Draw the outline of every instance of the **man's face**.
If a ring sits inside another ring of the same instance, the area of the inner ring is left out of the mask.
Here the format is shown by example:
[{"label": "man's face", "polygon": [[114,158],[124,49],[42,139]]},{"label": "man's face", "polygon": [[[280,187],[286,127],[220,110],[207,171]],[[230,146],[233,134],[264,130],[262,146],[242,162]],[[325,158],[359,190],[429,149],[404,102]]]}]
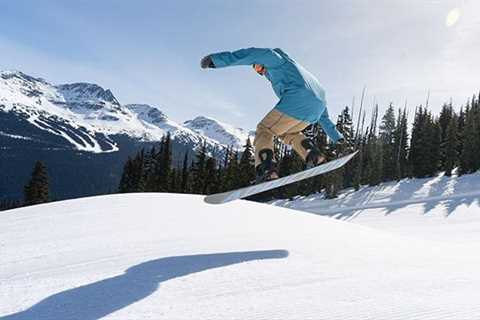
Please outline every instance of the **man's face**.
[{"label": "man's face", "polygon": [[254,64],[253,67],[258,74],[264,76],[266,72],[266,68],[262,65],[258,64]]}]

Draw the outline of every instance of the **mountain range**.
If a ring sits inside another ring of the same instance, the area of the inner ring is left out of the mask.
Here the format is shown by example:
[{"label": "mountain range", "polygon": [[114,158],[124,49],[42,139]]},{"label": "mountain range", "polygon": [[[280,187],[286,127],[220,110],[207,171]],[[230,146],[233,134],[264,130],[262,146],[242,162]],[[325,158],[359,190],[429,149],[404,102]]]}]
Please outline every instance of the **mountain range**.
[{"label": "mountain range", "polygon": [[45,162],[49,171],[54,197],[60,199],[112,192],[116,189],[123,165],[126,159],[140,149],[151,147],[169,132],[172,139],[173,158],[174,164],[179,163],[186,153],[191,157],[200,146],[205,145],[210,155],[222,159],[227,148],[241,149],[251,133],[247,131],[205,116],[200,116],[180,124],[170,119],[160,108],[146,104],[121,104],[111,91],[93,83],[77,83],[54,85],[41,78],[37,78],[18,71],[0,71],[0,198],[17,199],[21,197],[23,186],[27,181],[34,162],[39,159]]}]

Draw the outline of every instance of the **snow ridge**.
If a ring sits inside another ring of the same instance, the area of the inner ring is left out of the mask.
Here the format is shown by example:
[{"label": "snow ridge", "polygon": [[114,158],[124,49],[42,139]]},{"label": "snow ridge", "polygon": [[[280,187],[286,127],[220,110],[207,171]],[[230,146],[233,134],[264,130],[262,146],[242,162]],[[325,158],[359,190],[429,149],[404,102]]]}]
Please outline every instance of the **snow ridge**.
[{"label": "snow ridge", "polygon": [[199,116],[191,120],[184,122],[184,126],[191,129],[196,132],[203,135],[208,137],[217,142],[224,145],[232,146],[236,149],[241,149],[245,144],[251,133],[244,130],[219,121],[210,117]]},{"label": "snow ridge", "polygon": [[[171,120],[157,107],[144,104],[137,104],[121,105],[110,90],[91,83],[77,83],[57,85],[52,85],[43,79],[33,77],[18,71],[0,71],[0,112],[9,112],[19,115],[38,128],[63,138],[77,150],[97,153],[118,151],[118,146],[109,137],[113,135],[125,135],[143,141],[159,141],[169,131],[172,138],[183,143],[199,146],[205,142],[211,149],[218,148],[222,149],[229,145],[241,146],[246,138],[242,130],[225,124],[223,130],[217,126],[216,131],[228,133],[228,139],[224,139],[217,135],[212,136],[179,124]],[[103,138],[102,143],[98,140],[99,135]],[[16,135],[16,132],[8,132],[9,135]]]}]

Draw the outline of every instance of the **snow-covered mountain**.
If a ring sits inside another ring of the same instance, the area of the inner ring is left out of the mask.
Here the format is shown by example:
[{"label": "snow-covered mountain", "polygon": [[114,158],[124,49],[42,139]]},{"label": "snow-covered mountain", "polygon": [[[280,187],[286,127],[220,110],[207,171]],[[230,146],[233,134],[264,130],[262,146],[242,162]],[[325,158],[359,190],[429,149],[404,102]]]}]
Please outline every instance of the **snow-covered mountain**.
[{"label": "snow-covered mountain", "polygon": [[[180,143],[192,145],[196,148],[205,141],[209,149],[222,148],[234,141],[238,146],[242,144],[241,140],[245,137],[240,129],[230,130],[234,127],[223,124],[230,140],[223,139],[218,135],[213,139],[198,130],[192,130],[171,120],[157,107],[139,104],[121,105],[110,90],[106,90],[96,84],[80,83],[53,85],[40,78],[35,78],[18,71],[1,71],[0,76],[0,112],[16,114],[41,130],[65,139],[65,145],[77,150],[97,153],[117,151],[118,147],[113,136],[118,135],[126,135],[132,138],[144,141],[158,141],[169,131],[173,139]],[[4,129],[5,133],[24,136],[12,128],[9,133]],[[222,130],[218,122],[217,130]]]},{"label": "snow-covered mountain", "polygon": [[[245,137],[242,130],[217,122],[218,135],[210,137],[199,130],[193,130],[172,120],[157,107],[143,104],[134,104],[122,105],[111,91],[91,83],[78,83],[54,85],[41,78],[36,78],[17,71],[0,71],[0,169],[0,198],[19,199],[35,160],[43,160],[48,167],[55,168],[50,173],[55,198],[61,199],[106,193],[116,190],[123,165],[128,157],[143,148],[149,148],[157,143],[165,134],[170,133],[172,140],[173,164],[178,166],[186,153],[192,159],[194,151],[205,144],[207,152],[222,160],[226,148],[232,145],[240,147],[245,143],[240,141]],[[222,132],[229,137],[222,138]]]},{"label": "snow-covered mountain", "polygon": [[237,149],[242,149],[246,142],[249,136],[252,136],[251,131],[250,133],[244,130],[208,117],[203,116],[199,116],[191,120],[184,122],[184,126],[223,145],[231,146]]},{"label": "snow-covered mountain", "polygon": [[[216,206],[206,204],[200,195],[172,194],[133,194],[104,196],[58,202],[1,212],[0,318],[4,320],[59,319],[268,319],[409,319],[413,320],[480,319],[478,296],[480,284],[480,223],[479,190],[479,174],[457,178],[413,179],[354,192],[349,191],[323,206],[319,196],[299,199],[291,205],[330,210],[323,216],[242,200]],[[377,206],[364,209],[368,204],[372,198]]]}]

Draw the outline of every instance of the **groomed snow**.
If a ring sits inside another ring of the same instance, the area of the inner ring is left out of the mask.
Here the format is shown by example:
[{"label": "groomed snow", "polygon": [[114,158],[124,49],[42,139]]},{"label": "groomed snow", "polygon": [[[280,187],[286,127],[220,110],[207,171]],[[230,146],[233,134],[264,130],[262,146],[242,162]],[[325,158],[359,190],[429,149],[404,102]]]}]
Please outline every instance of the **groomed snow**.
[{"label": "groomed snow", "polygon": [[[413,237],[376,227],[371,227],[259,203],[239,201],[219,206],[205,205],[201,196],[169,194],[128,194],[105,196],[66,201],[13,210],[0,213],[0,318],[5,320],[30,319],[210,319],[480,319],[478,296],[480,281],[479,241],[451,242]],[[457,232],[453,223],[449,232]]]},{"label": "groomed snow", "polygon": [[325,200],[323,194],[312,195],[307,197],[299,197],[292,201],[288,200],[279,200],[272,203],[276,205],[313,213],[383,230],[404,236],[445,242],[466,243],[478,242],[480,238],[480,173],[448,177],[441,174],[433,178],[417,179],[405,179],[398,182],[391,182],[372,187],[364,187],[356,192],[352,189],[341,193],[337,199]]}]

